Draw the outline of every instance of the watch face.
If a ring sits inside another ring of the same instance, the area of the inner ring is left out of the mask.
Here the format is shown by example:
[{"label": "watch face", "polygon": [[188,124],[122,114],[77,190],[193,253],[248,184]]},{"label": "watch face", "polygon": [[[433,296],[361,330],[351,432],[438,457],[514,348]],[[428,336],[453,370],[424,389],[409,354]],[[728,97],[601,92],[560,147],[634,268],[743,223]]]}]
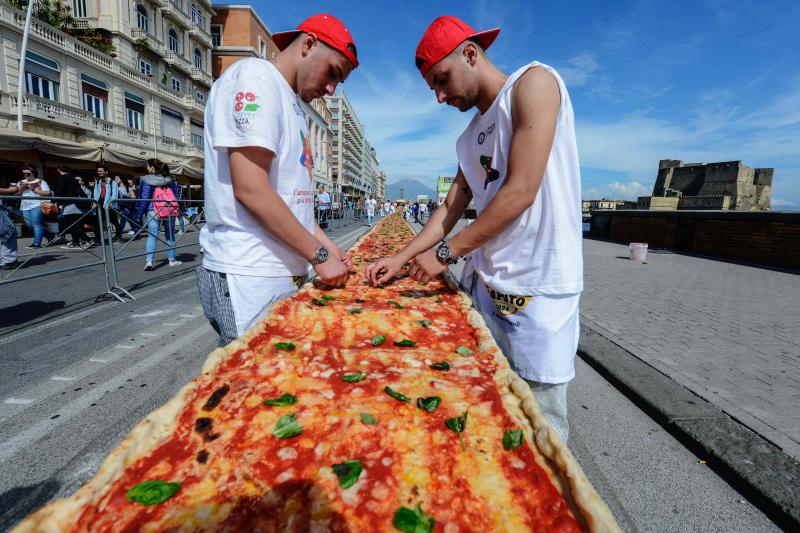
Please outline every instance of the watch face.
[{"label": "watch face", "polygon": [[449,259],[450,255],[450,249],[445,246],[440,246],[437,250],[437,257],[441,260],[445,260]]},{"label": "watch face", "polygon": [[327,249],[323,247],[322,247],[317,251],[317,255],[316,260],[320,263],[326,262],[329,257],[329,253]]}]

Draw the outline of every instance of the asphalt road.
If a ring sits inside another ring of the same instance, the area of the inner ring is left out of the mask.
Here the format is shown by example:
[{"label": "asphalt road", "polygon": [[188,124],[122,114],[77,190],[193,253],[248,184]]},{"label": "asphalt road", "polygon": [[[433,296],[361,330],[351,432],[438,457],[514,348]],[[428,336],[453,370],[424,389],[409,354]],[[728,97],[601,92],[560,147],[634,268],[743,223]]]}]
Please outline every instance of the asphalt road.
[{"label": "asphalt road", "polygon": [[[174,395],[180,387],[197,374],[207,354],[216,346],[216,337],[201,313],[193,274],[188,266],[157,281],[149,277],[132,291],[138,300],[122,304],[110,299],[97,302],[80,287],[43,279],[15,297],[64,302],[59,308],[24,321],[9,314],[9,307],[24,308],[24,299],[0,309],[0,314],[6,322],[5,333],[0,333],[0,465],[0,530],[5,530],[46,501],[68,495],[93,475],[104,457],[142,417]],[[583,362],[578,359],[576,380],[570,385],[571,448],[590,479],[626,531],[764,531],[777,530],[764,516],[685,448]],[[120,271],[134,287],[141,265],[132,260]],[[346,246],[353,242],[362,228],[350,227],[334,239]],[[0,287],[1,297],[9,287],[18,292],[32,281]]]}]

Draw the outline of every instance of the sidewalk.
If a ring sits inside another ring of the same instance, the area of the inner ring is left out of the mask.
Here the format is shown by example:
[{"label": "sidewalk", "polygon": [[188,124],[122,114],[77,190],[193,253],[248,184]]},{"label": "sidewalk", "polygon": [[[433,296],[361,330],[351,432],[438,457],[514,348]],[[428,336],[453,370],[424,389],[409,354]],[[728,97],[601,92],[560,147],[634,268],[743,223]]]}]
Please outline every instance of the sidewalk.
[{"label": "sidewalk", "polygon": [[584,239],[585,287],[581,304],[583,323],[716,406],[796,459],[800,459],[800,303],[800,275],[678,254],[649,252],[647,264],[629,261],[628,246]]}]

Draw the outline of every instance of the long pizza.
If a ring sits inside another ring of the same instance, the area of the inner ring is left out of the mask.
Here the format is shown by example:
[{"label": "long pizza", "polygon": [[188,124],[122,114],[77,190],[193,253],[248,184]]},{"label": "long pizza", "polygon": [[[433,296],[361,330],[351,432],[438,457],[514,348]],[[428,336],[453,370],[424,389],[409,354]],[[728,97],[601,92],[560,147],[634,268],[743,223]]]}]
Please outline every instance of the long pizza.
[{"label": "long pizza", "polygon": [[292,297],[272,306],[269,317],[245,336],[209,355],[200,375],[163,406],[147,416],[107,458],[96,475],[70,497],[50,503],[21,522],[15,531],[353,531],[455,532],[466,531],[619,531],[616,523],[574,459],[541,414],[528,385],[513,373],[467,296],[444,276],[422,285],[402,272],[385,287],[368,286],[362,273],[367,261],[395,252],[413,237],[413,230],[398,216],[389,216],[350,249],[356,268],[346,288],[326,290],[310,282]]}]

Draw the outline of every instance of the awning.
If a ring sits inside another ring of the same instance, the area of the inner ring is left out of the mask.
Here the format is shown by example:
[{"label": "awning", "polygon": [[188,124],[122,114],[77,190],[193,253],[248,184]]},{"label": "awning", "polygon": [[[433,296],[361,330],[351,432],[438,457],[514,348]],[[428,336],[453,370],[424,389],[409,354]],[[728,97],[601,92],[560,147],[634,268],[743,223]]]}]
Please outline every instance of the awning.
[{"label": "awning", "polygon": [[79,143],[9,128],[0,128],[0,151],[35,151],[45,154],[71,159],[98,162],[102,161],[103,149],[102,144],[93,142]]}]

